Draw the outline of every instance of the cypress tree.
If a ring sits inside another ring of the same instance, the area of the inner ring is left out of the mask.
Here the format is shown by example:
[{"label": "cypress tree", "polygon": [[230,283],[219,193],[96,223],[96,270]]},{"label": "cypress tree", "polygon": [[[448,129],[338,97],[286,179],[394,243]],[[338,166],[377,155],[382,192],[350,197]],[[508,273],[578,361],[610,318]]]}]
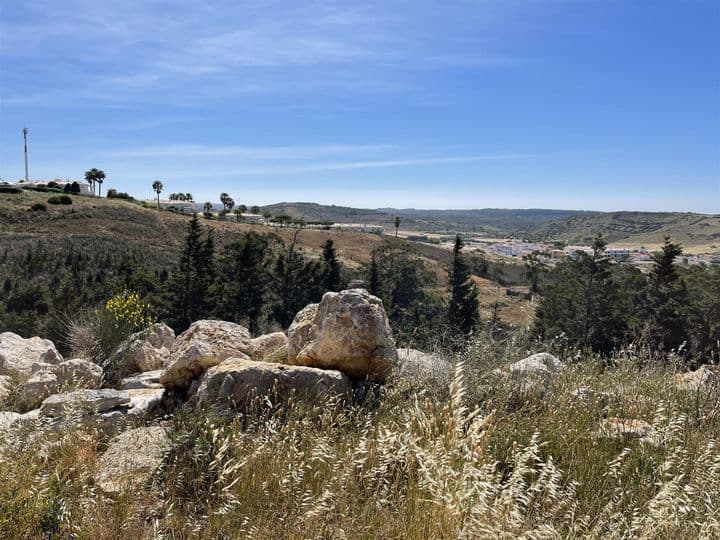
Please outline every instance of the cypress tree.
[{"label": "cypress tree", "polygon": [[376,250],[373,250],[372,255],[369,273],[369,292],[373,295],[378,296],[379,294],[378,270],[376,254]]},{"label": "cypress tree", "polygon": [[210,304],[209,291],[214,273],[213,255],[214,251],[214,241],[211,232],[203,242],[202,235],[202,229],[196,214],[189,223],[184,247],[179,264],[168,283],[167,293],[168,315],[168,320],[176,331],[183,331],[193,322],[206,315]]},{"label": "cypress tree", "polygon": [[463,243],[459,233],[456,237],[453,252],[453,259],[449,274],[451,298],[448,308],[448,320],[451,326],[466,337],[474,330],[479,321],[477,291],[470,274],[469,266],[462,253]]},{"label": "cypress tree", "polygon": [[337,257],[333,241],[329,239],[322,245],[323,253],[323,274],[322,278],[325,291],[338,291],[342,289],[341,265],[337,259]]}]

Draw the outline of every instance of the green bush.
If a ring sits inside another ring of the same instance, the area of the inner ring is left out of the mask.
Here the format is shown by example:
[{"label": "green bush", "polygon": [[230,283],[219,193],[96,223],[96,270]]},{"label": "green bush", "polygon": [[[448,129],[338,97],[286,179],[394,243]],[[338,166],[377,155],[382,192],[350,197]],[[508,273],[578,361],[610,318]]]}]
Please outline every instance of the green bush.
[{"label": "green bush", "polygon": [[114,198],[128,200],[136,200],[131,195],[126,192],[120,192],[115,189],[109,189],[107,193],[107,198]]},{"label": "green bush", "polygon": [[27,191],[31,191],[49,193],[63,193],[62,189],[40,185],[38,186],[22,186],[22,190],[23,189]]},{"label": "green bush", "polygon": [[42,203],[35,203],[30,207],[29,211],[47,211],[47,207],[46,204]]},{"label": "green bush", "polygon": [[58,195],[60,196],[54,196],[50,197],[47,201],[49,204],[62,205],[72,205],[72,198],[67,195]]},{"label": "green bush", "polygon": [[13,186],[0,186],[0,193],[7,194],[18,194],[22,193],[23,190],[21,188]]}]

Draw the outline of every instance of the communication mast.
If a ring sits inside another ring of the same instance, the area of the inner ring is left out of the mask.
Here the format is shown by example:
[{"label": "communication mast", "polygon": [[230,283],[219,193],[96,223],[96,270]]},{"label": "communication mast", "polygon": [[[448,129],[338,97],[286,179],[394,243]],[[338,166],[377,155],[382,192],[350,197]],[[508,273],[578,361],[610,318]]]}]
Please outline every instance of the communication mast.
[{"label": "communication mast", "polygon": [[28,156],[28,148],[27,141],[28,129],[23,127],[24,147],[24,151],[25,173],[25,182],[29,182]]}]

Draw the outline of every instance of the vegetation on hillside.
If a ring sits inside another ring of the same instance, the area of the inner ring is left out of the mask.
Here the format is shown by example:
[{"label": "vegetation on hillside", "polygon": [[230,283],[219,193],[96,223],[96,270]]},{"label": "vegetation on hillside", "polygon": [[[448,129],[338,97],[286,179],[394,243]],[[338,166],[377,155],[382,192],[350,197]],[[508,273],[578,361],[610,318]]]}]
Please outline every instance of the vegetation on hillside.
[{"label": "vegetation on hillside", "polygon": [[[408,378],[389,382],[378,399],[341,406],[333,402],[296,402],[282,408],[266,402],[253,411],[224,418],[182,408],[164,423],[173,444],[148,489],[126,491],[118,497],[104,497],[92,481],[107,440],[99,431],[72,429],[31,437],[20,433],[4,441],[0,463],[0,528],[8,538],[77,537],[93,539],[162,537],[181,538],[545,538],[714,538],[720,536],[720,456],[716,447],[720,431],[718,388],[682,389],[675,384],[671,370],[649,366],[647,359],[633,353],[613,357],[613,367],[586,356],[566,368],[541,391],[523,390],[516,380],[496,377],[494,370],[526,354],[527,343],[521,335],[499,341],[485,333],[457,358],[454,374],[437,365],[439,382]],[[605,434],[599,428],[606,420],[619,417],[652,425],[651,438]]]}]

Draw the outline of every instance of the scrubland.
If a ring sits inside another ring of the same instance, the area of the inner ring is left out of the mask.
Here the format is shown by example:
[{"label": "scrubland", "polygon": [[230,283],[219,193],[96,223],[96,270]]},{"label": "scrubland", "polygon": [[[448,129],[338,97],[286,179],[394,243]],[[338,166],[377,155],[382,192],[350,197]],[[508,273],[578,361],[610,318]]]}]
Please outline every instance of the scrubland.
[{"label": "scrubland", "polygon": [[[540,349],[519,334],[501,339],[483,334],[467,349],[433,365],[431,372],[405,373],[349,403],[304,401],[299,397],[286,406],[263,401],[253,412],[220,416],[184,407],[153,421],[166,427],[173,443],[149,487],[109,498],[94,485],[93,476],[108,438],[97,432],[80,429],[44,434],[16,432],[4,442],[0,464],[0,528],[6,538],[694,538],[720,538],[720,389],[710,384],[692,388],[677,385],[671,357],[661,360],[645,352],[621,351],[609,362],[586,356],[564,357],[565,366],[552,380],[530,381],[504,375],[506,365]],[[602,424],[617,418],[650,423],[649,431],[643,437],[600,430]]]}]

